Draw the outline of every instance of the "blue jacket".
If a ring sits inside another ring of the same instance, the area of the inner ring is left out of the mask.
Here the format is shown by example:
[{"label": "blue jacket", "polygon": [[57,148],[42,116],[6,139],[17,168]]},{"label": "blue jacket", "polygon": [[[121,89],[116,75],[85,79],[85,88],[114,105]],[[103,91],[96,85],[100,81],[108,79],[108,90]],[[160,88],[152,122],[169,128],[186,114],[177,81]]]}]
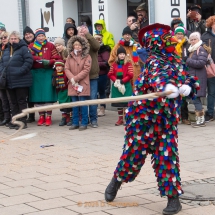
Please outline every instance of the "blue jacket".
[{"label": "blue jacket", "polygon": [[13,57],[9,64],[9,65],[6,72],[7,80],[7,88],[12,89],[16,88],[29,87],[32,85],[32,75],[30,71],[31,68],[33,63],[33,58],[31,53],[27,45],[24,41],[25,40],[20,40],[20,42],[18,43],[14,43],[12,46],[9,42],[2,56],[0,63],[0,74],[2,71],[7,65],[10,59],[11,51],[12,49],[13,51]]}]

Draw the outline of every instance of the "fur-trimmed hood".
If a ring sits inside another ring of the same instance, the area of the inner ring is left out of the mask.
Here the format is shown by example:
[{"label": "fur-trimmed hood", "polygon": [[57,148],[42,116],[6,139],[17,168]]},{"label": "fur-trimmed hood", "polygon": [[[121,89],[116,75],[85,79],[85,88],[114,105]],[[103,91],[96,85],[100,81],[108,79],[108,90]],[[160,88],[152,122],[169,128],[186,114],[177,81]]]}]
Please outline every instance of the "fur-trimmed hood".
[{"label": "fur-trimmed hood", "polygon": [[76,35],[76,36],[71,37],[68,42],[67,47],[68,52],[70,57],[71,57],[70,53],[74,50],[73,45],[76,41],[80,42],[82,45],[82,58],[86,57],[89,53],[90,48],[90,44],[88,42],[86,38],[79,36]]}]

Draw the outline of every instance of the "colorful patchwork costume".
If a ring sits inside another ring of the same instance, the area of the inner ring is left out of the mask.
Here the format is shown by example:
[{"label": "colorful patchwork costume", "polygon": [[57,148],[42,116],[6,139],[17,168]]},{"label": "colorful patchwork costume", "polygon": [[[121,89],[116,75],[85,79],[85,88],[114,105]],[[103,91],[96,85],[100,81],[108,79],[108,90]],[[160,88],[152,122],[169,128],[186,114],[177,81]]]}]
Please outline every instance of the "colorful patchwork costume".
[{"label": "colorful patchwork costume", "polygon": [[168,97],[161,97],[157,99],[152,99],[130,102],[126,111],[125,143],[123,149],[123,153],[117,166],[112,179],[105,192],[105,197],[106,201],[113,201],[122,182],[130,182],[134,180],[139,173],[143,165],[148,154],[152,154],[151,158],[161,197],[162,196],[167,196],[171,207],[167,206],[162,213],[167,214],[174,214],[181,210],[181,205],[177,197],[183,193],[181,185],[178,151],[178,134],[177,127],[179,120],[182,97],[179,93],[184,94],[182,89],[190,89],[189,96],[194,99],[196,91],[199,87],[199,83],[196,77],[192,77],[188,75],[186,66],[179,57],[174,52],[174,38],[171,37],[170,27],[157,23],[142,29],[139,34],[139,40],[141,45],[146,48],[149,53],[144,69],[136,81],[133,96],[143,95],[154,92],[161,92],[168,89],[166,87],[168,84],[178,89],[178,96],[174,98]]}]

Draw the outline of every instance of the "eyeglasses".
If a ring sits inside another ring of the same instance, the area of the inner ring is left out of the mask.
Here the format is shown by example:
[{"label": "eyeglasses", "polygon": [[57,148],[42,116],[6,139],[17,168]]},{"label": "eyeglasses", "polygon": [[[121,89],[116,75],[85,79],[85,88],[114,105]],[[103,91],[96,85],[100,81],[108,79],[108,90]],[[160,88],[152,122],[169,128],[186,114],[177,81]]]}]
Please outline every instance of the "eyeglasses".
[{"label": "eyeglasses", "polygon": [[3,36],[5,37],[0,37],[1,40],[7,39],[9,37]]}]

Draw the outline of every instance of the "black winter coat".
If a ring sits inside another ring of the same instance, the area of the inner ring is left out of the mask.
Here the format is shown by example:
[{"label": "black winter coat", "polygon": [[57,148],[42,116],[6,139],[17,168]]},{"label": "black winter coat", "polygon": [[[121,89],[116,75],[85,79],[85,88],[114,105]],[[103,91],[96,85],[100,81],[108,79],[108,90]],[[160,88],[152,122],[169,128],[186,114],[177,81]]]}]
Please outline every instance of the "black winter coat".
[{"label": "black winter coat", "polygon": [[189,68],[189,73],[190,75],[198,77],[198,78],[200,82],[200,90],[197,91],[197,97],[206,97],[207,79],[207,75],[205,66],[206,66],[208,55],[207,51],[201,46],[199,49],[199,50],[197,55],[197,50],[191,53],[190,54],[190,55],[186,62]]},{"label": "black winter coat", "polygon": [[12,46],[9,42],[8,46],[5,50],[1,59],[0,64],[0,73],[7,65],[10,59],[10,53],[12,48],[13,50],[13,57],[9,64],[9,65],[6,72],[7,80],[7,88],[12,89],[16,88],[29,87],[32,85],[32,75],[30,71],[32,67],[33,63],[33,58],[31,53],[26,43],[22,40],[21,39],[19,43],[14,43]]},{"label": "black winter coat", "polygon": [[211,41],[210,45],[212,53],[211,54],[213,60],[215,63],[215,35],[212,34],[212,31],[210,27],[202,36],[202,38],[201,38],[204,43],[208,46],[209,46],[209,40]]},{"label": "black winter coat", "polygon": [[187,21],[187,31],[188,29],[191,33],[196,32],[198,32],[202,35],[206,30],[205,20],[201,20],[198,24],[197,27],[194,22],[194,21],[188,18]]}]

